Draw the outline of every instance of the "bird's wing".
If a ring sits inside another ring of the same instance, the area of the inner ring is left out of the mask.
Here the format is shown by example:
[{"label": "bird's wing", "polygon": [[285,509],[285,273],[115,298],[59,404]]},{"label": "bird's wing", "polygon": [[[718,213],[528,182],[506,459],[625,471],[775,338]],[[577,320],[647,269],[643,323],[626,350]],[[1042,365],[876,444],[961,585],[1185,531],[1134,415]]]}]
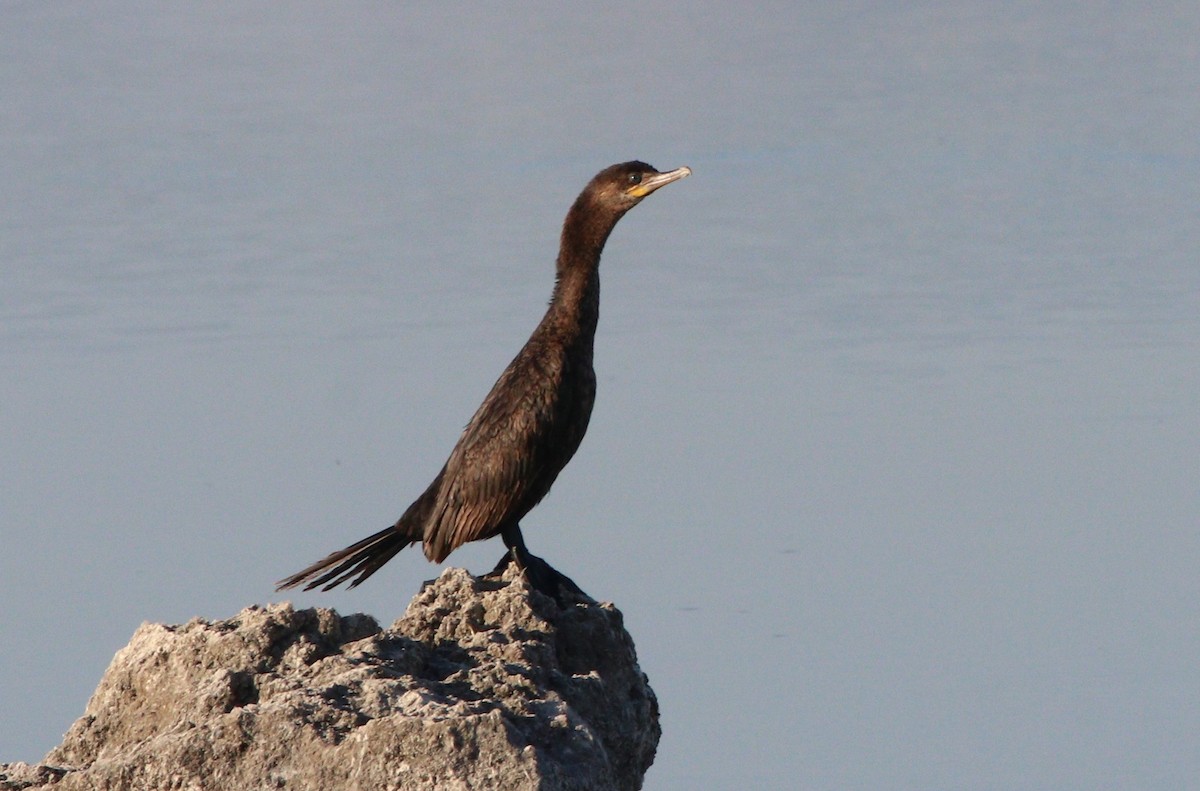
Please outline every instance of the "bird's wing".
[{"label": "bird's wing", "polygon": [[461,544],[493,535],[507,523],[520,518],[544,495],[558,470],[547,466],[556,443],[553,435],[561,431],[562,416],[555,408],[557,390],[561,381],[561,367],[558,362],[523,353],[506,369],[467,426],[451,454],[425,535],[425,553],[438,563]]}]

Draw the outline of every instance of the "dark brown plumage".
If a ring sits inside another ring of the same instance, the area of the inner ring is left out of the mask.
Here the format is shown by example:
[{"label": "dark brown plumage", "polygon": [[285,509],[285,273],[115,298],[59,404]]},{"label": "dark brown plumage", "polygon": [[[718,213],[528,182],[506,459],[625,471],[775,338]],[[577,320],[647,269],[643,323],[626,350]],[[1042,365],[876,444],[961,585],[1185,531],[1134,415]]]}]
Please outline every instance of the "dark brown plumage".
[{"label": "dark brown plumage", "polygon": [[600,257],[608,236],[623,215],[654,190],[690,174],[686,167],[663,173],[642,162],[633,161],[608,167],[592,179],[570,208],[563,225],[554,292],[545,315],[515,359],[506,368],[468,424],[439,474],[394,525],[330,555],[278,583],[279,590],[305,584],[306,590],[322,586],[326,591],[351,579],[350,588],[360,584],[406,546],[421,541],[428,560],[440,562],[463,543],[501,535],[513,561],[519,564],[536,588],[548,589],[575,585],[526,550],[518,523],[547,493],[556,478],[575,453],[585,433],[594,403],[596,382],[593,366],[593,344],[598,318]]}]

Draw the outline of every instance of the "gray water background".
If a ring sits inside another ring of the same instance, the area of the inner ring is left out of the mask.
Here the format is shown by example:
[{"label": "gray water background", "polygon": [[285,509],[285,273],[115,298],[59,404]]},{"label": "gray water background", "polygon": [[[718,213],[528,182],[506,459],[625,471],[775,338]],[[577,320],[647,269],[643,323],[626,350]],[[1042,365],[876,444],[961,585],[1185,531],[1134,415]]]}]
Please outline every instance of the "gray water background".
[{"label": "gray water background", "polygon": [[[604,255],[597,411],[580,453],[525,525],[530,544],[594,595],[620,606],[661,704],[664,735],[646,789],[1200,789],[1200,265],[1200,8],[1193,3],[953,3],[500,5],[241,3],[3,3],[0,17],[0,760],[37,760],[80,713],[107,663],[141,622],[229,617],[247,604],[281,600],[272,581],[392,521],[436,472],[473,409],[538,320],[549,292],[560,221],[573,196],[601,166],[635,157],[695,171],[624,218]],[[438,568],[407,552],[357,591],[286,598],[392,620]],[[483,572],[502,552],[495,541],[458,551],[450,562]]]}]

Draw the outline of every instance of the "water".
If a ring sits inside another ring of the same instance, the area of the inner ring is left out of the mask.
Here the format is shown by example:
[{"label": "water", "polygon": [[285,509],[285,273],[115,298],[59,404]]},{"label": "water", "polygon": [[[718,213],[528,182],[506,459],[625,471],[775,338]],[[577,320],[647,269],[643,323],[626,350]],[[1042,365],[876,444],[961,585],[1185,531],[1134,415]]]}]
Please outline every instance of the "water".
[{"label": "water", "polygon": [[[1187,788],[1200,776],[1198,470],[1200,355],[1198,12],[1184,4],[1101,10],[1085,4],[730,9],[608,5],[602,12],[545,6],[522,20],[505,8],[416,12],[385,4],[345,9],[251,3],[164,7],[129,3],[116,8],[11,3],[0,12],[0,267],[0,530],[4,531],[0,759],[37,760],[79,714],[108,660],[141,622],[226,617],[249,603],[273,600],[272,581],[391,521],[428,482],[485,391],[533,327],[548,295],[559,222],[574,195],[601,166],[633,157],[696,171],[625,217],[605,253],[597,410],[581,452],[525,526],[532,548],[623,612],[663,709],[664,737],[646,788]],[[393,619],[436,568],[409,555],[354,592],[290,598]],[[456,552],[452,562],[483,571],[501,551],[488,543]]]}]

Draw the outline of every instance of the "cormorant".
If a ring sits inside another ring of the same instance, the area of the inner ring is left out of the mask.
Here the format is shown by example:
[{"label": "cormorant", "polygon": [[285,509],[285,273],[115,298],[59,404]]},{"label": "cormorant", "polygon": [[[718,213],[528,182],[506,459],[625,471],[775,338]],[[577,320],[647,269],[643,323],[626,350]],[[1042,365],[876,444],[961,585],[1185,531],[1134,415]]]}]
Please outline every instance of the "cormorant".
[{"label": "cormorant", "polygon": [[526,549],[518,522],[547,494],[556,478],[575,453],[585,433],[594,404],[596,381],[593,365],[593,342],[598,320],[599,290],[598,266],[606,240],[621,217],[654,190],[691,174],[687,166],[663,173],[643,162],[634,161],[606,167],[589,182],[567,213],[562,230],[554,290],[546,313],[522,349],[506,368],[464,430],[441,471],[394,525],[351,545],[278,582],[277,591],[301,585],[328,590],[353,578],[349,587],[358,586],[406,546],[421,541],[427,559],[440,563],[461,544],[501,535],[508,551],[496,569],[516,561],[533,587],[556,596],[563,586],[578,591],[573,583]]}]

